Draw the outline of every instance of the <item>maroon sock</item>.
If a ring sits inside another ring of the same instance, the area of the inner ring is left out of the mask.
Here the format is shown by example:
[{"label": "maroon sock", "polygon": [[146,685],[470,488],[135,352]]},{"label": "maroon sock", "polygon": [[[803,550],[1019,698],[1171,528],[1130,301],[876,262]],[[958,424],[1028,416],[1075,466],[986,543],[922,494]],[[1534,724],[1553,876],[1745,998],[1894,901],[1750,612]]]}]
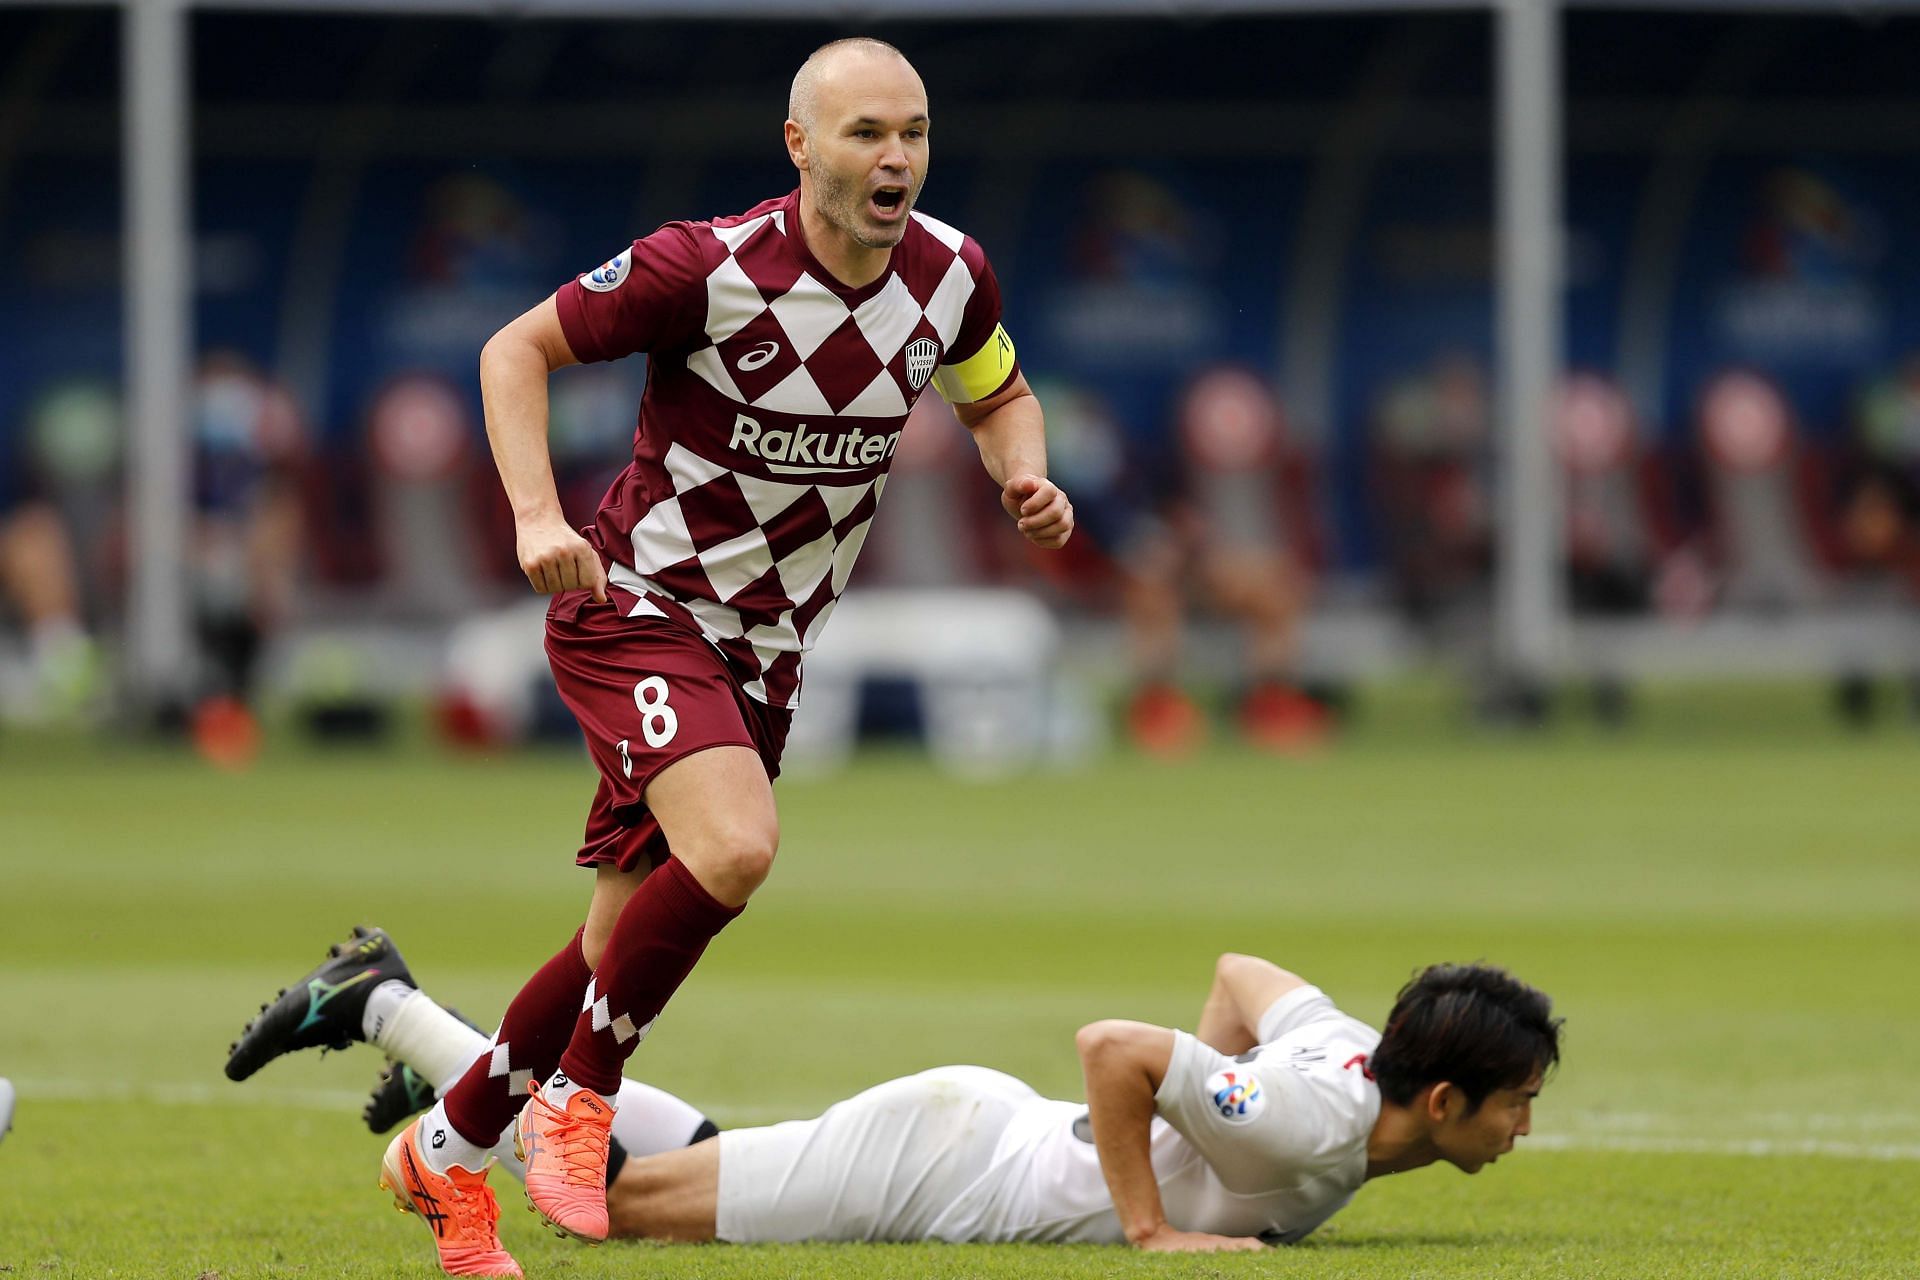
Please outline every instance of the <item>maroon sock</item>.
[{"label": "maroon sock", "polygon": [[591,973],[580,946],[585,927],[535,973],[511,1002],[487,1052],[483,1053],[443,1097],[448,1118],[457,1133],[478,1146],[490,1147],[497,1143],[524,1103],[528,1081],[544,1081],[555,1068],[567,1046]]},{"label": "maroon sock", "polygon": [[716,901],[677,858],[670,858],[642,883],[621,911],[602,961],[593,975],[559,1069],[572,1081],[610,1098],[618,1089],[623,1065],[699,958],[712,938],[742,910]]}]

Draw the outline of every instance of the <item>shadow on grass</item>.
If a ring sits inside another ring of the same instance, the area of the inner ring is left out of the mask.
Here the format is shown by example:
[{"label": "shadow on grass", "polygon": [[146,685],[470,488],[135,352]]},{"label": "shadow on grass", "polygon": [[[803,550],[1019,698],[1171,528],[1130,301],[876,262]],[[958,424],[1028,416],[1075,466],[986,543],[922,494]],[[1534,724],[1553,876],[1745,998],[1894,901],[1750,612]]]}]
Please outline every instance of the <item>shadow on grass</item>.
[{"label": "shadow on grass", "polygon": [[1544,1234],[1464,1230],[1457,1232],[1423,1232],[1403,1234],[1338,1234],[1316,1235],[1294,1245],[1281,1247],[1293,1252],[1327,1251],[1331,1252],[1429,1248],[1451,1250],[1482,1250],[1491,1247],[1543,1247],[1564,1242],[1562,1238]]}]

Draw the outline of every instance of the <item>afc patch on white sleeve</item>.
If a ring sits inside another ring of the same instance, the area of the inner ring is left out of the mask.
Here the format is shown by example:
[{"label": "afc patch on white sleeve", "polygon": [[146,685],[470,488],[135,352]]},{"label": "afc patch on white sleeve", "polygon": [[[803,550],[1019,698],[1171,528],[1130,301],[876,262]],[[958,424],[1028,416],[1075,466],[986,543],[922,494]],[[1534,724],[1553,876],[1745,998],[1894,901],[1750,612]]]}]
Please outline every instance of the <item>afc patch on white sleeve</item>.
[{"label": "afc patch on white sleeve", "polygon": [[1218,1071],[1209,1077],[1204,1086],[1209,1106],[1227,1122],[1238,1124],[1251,1122],[1261,1113],[1266,1103],[1266,1097],[1257,1079],[1245,1068]]},{"label": "afc patch on white sleeve", "polygon": [[632,251],[628,248],[595,270],[579,276],[579,283],[586,289],[596,292],[608,292],[618,287],[628,276],[632,263]]}]

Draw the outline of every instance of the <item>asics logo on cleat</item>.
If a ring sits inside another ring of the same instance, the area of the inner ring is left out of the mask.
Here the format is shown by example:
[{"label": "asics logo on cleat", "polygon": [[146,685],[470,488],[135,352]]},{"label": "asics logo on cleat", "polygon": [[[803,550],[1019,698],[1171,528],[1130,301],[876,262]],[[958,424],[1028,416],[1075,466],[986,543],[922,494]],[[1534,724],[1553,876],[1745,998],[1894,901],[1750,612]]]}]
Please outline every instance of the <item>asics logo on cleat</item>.
[{"label": "asics logo on cleat", "polygon": [[329,984],[319,977],[308,980],[309,1012],[295,1030],[296,1035],[319,1022],[322,1009],[340,993],[378,974],[378,969],[368,969],[339,984]]},{"label": "asics logo on cleat", "polygon": [[419,1213],[432,1227],[437,1237],[444,1235],[444,1224],[447,1220],[447,1215],[439,1210],[439,1200],[428,1191],[410,1150],[405,1152],[409,1190]]}]

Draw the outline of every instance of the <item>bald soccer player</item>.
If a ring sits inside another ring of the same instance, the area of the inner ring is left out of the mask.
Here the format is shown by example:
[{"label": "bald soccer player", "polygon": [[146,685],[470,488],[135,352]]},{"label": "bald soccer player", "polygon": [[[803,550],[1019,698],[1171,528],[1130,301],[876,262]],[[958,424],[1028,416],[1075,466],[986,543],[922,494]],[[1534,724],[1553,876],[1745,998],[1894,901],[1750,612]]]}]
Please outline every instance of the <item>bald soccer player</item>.
[{"label": "bald soccer player", "polygon": [[[1560,1056],[1560,1024],[1546,995],[1492,966],[1430,965],[1403,987],[1380,1032],[1340,1011],[1321,989],[1263,959],[1222,955],[1193,1033],[1126,1020],[1091,1023],[1076,1037],[1087,1101],[1047,1099],[1016,1078],[978,1066],[945,1066],[876,1085],[811,1119],[717,1133],[694,1107],[631,1080],[614,1126],[618,1160],[605,1189],[613,1236],[690,1242],[889,1241],[1124,1243],[1162,1252],[1245,1249],[1300,1240],[1344,1206],[1367,1180],[1443,1162],[1472,1174],[1506,1154],[1530,1130],[1532,1102]],[[487,1038],[412,988],[390,1017],[357,1024],[335,1017],[336,1042],[369,1041],[434,1083],[457,1079],[465,1062],[489,1052]],[[373,940],[405,971],[385,934],[363,930],[338,953]]]},{"label": "bald soccer player", "polygon": [[[708,945],[770,873],[779,835],[772,784],[800,689],[802,655],[817,640],[856,561],[909,410],[930,383],[956,408],[1019,531],[1041,548],[1059,548],[1074,528],[1071,503],[1047,477],[1042,415],[1001,323],[1000,289],[982,248],[967,235],[913,208],[927,173],[929,120],[925,87],[903,54],[877,39],[848,39],[819,48],[795,76],[783,135],[800,187],[737,216],[667,224],[561,288],[489,340],[479,365],[487,432],[515,516],[518,560],[534,590],[552,596],[545,641],[559,692],[578,720],[601,778],[576,861],[595,872],[584,924],[512,1000],[487,1052],[384,1156],[382,1184],[431,1227],[443,1269],[455,1275],[520,1275],[496,1234],[497,1207],[485,1181],[490,1152],[510,1129],[525,1157],[527,1197],[553,1227],[588,1242],[608,1234],[604,1178],[623,1065]],[[641,351],[649,358],[632,458],[586,529],[570,528],[559,506],[546,442],[549,374],[575,362],[617,359]],[[249,1027],[227,1069],[236,1079],[320,1029],[313,1016],[320,1000],[350,1011],[400,998],[375,957],[315,987],[294,990]],[[457,903],[457,865],[441,881]]]}]

